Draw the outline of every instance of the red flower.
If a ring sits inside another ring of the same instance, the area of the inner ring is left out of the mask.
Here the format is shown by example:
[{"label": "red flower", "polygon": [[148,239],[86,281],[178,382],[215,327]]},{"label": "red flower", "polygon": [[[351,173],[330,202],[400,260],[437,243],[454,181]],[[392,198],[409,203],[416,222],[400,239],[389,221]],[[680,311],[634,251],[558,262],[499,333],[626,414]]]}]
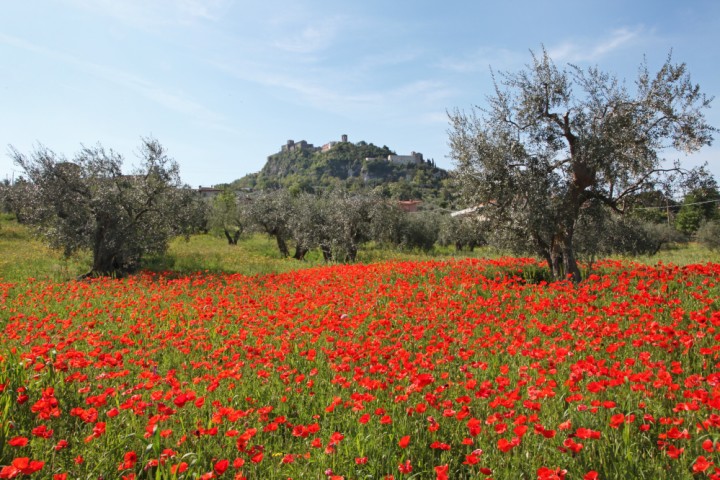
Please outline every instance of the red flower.
[{"label": "red flower", "polygon": [[448,480],[449,467],[448,463],[444,465],[434,467],[434,470],[436,474],[436,480]]},{"label": "red flower", "polygon": [[711,466],[715,463],[710,461],[703,456],[698,456],[692,468],[693,472],[697,473],[704,472]]},{"label": "red flower", "polygon": [[537,480],[563,480],[568,471],[559,468],[553,469],[546,467],[540,467],[537,472]]},{"label": "red flower", "polygon": [[412,438],[408,435],[404,436],[403,436],[398,443],[399,447],[404,449],[405,448],[410,444],[410,439]]},{"label": "red flower", "polygon": [[34,436],[47,439],[51,437],[53,437],[52,436],[54,432],[53,430],[49,429],[44,425],[40,425],[40,426],[34,428],[31,432]]},{"label": "red flower", "polygon": [[673,445],[669,445],[666,451],[667,455],[671,458],[673,459],[677,459],[681,456],[684,451],[684,448],[678,448]]},{"label": "red flower", "polygon": [[472,436],[476,436],[481,433],[482,430],[481,421],[476,418],[473,417],[468,420],[466,424],[469,430],[470,435]]},{"label": "red flower", "polygon": [[581,427],[576,430],[575,435],[577,438],[586,439],[599,439],[601,435],[601,431],[595,431],[585,428]]},{"label": "red flower", "polygon": [[5,479],[5,478],[14,478],[21,474],[26,475],[30,475],[42,469],[44,465],[43,461],[30,460],[28,457],[19,457],[12,460],[11,464],[2,468],[0,471],[0,478]]},{"label": "red flower", "polygon": [[22,437],[18,436],[18,437],[11,438],[8,442],[9,445],[15,447],[23,447],[28,445],[28,440],[26,437]]},{"label": "red flower", "polygon": [[564,440],[563,445],[566,447],[575,454],[576,454],[582,449],[584,445],[581,443],[576,442],[571,438],[566,438],[568,439]]},{"label": "red flower", "polygon": [[344,435],[338,432],[334,432],[331,436],[329,441],[329,445],[333,446],[336,445],[345,438]]},{"label": "red flower", "polygon": [[132,451],[129,451],[125,453],[123,462],[117,467],[119,471],[127,469],[130,469],[134,467],[136,463],[138,458],[136,452]]},{"label": "red flower", "polygon": [[187,471],[189,465],[185,462],[180,462],[179,464],[170,466],[170,470],[171,474],[175,475]]},{"label": "red flower", "polygon": [[214,468],[215,473],[219,475],[221,475],[228,469],[229,465],[229,460],[225,459],[222,459],[215,463]]},{"label": "red flower", "polygon": [[610,420],[610,427],[616,429],[624,423],[626,419],[624,414],[620,413],[612,416]]},{"label": "red flower", "polygon": [[504,438],[498,439],[498,447],[501,451],[505,453],[509,451],[520,444],[520,437],[514,437],[509,441]]}]

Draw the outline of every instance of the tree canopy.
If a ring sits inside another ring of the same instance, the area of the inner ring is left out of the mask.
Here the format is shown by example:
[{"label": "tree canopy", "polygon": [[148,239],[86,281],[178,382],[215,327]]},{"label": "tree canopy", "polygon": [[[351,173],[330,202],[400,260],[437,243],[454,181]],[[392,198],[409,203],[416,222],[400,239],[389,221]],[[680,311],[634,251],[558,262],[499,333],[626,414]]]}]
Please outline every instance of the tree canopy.
[{"label": "tree canopy", "polygon": [[52,247],[63,250],[66,256],[84,248],[92,252],[93,264],[89,275],[123,275],[137,269],[144,255],[165,252],[169,239],[177,234],[190,233],[199,206],[194,191],[181,185],[178,164],[168,157],[163,147],[155,139],[143,139],[138,154],[141,164],[128,175],[122,171],[124,160],[122,155],[101,146],[84,147],[71,161],[40,145],[29,157],[11,147],[12,157],[26,173],[29,183],[23,190],[22,219],[36,228],[36,232],[47,240]]},{"label": "tree canopy", "polygon": [[578,229],[588,229],[596,235],[602,234],[596,216],[610,211],[620,215],[629,209],[635,195],[669,170],[677,168],[667,164],[664,154],[669,151],[693,152],[710,143],[716,129],[706,123],[703,111],[712,103],[690,79],[686,64],[674,64],[670,55],[656,74],[651,74],[646,63],[641,65],[634,89],[596,67],[585,69],[571,65],[560,69],[543,49],[524,70],[496,77],[494,94],[488,97],[486,106],[467,113],[457,110],[450,114],[450,144],[464,198],[470,205],[482,207],[480,213],[491,229],[498,230],[504,245],[522,251],[531,251],[545,257],[555,279],[570,275],[577,282],[581,277],[577,264],[574,240]]},{"label": "tree canopy", "polygon": [[218,196],[214,198],[209,209],[209,227],[216,229],[221,230],[230,245],[237,245],[239,239],[246,227],[245,214],[239,202],[237,194],[226,187]]}]

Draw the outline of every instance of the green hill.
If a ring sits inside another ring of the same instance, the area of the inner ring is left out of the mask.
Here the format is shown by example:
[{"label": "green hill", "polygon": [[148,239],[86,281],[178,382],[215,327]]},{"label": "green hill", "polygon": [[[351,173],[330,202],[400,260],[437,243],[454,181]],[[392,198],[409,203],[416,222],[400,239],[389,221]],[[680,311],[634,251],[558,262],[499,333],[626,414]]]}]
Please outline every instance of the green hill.
[{"label": "green hill", "polygon": [[385,196],[405,200],[419,200],[445,208],[453,207],[455,194],[447,171],[436,166],[433,160],[424,160],[421,154],[413,152],[409,155],[398,155],[386,146],[380,147],[363,141],[352,143],[347,141],[331,142],[322,147],[316,147],[304,141],[296,142],[291,140],[277,153],[270,155],[260,172],[247,175],[229,184],[230,188],[270,189],[285,188],[295,191],[306,191],[315,192],[330,188],[344,188],[351,191],[372,190]]}]

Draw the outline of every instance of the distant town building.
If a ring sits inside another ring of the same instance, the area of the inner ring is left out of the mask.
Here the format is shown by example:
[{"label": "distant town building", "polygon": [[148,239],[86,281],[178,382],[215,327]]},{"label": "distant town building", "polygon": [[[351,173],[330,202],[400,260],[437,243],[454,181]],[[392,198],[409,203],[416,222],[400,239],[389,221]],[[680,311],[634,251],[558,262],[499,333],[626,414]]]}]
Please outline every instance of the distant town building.
[{"label": "distant town building", "polygon": [[322,152],[326,152],[333,148],[334,146],[338,144],[338,142],[334,141],[330,141],[322,146],[321,149]]},{"label": "distant town building", "polygon": [[406,201],[398,201],[398,205],[401,210],[405,212],[410,213],[417,212],[419,207],[423,202],[419,200],[410,200]]},{"label": "distant town building", "polygon": [[206,199],[211,199],[215,197],[220,194],[223,190],[212,187],[207,187],[199,186],[198,190],[197,190],[201,197],[201,198]]},{"label": "distant town building", "polygon": [[412,151],[410,155],[388,155],[388,161],[392,163],[406,165],[414,164],[419,165],[424,162],[422,153]]},{"label": "distant town building", "polygon": [[304,140],[297,142],[293,141],[295,140],[289,139],[286,144],[281,147],[281,152],[299,151],[303,151],[307,150],[312,151],[316,150],[313,144],[309,144]]},{"label": "distant town building", "polygon": [[[200,186],[197,191],[202,199],[208,200],[212,200],[223,192],[226,189],[221,189],[213,187],[206,187]],[[251,201],[253,196],[257,194],[254,189],[249,187],[242,187],[240,188],[233,189],[233,192],[239,201]]]},{"label": "distant town building", "polygon": [[342,134],[344,135],[341,135],[341,141],[339,142],[335,141],[331,141],[325,144],[321,147],[321,151],[323,152],[327,152],[328,151],[334,147],[339,143],[346,142],[348,141],[348,137],[346,134]]}]

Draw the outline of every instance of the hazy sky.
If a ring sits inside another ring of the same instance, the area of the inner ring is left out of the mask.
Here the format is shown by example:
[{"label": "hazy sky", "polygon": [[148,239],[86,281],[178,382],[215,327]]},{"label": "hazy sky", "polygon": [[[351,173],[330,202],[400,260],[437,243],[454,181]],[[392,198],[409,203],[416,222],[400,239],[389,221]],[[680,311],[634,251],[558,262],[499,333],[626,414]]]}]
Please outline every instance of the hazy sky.
[{"label": "hazy sky", "polygon": [[[709,96],[720,96],[720,0],[493,1],[307,0],[276,1],[190,0],[3,0],[0,21],[0,179],[21,174],[7,154],[7,144],[29,153],[38,142],[70,158],[82,146],[99,142],[125,155],[130,166],[142,136],[155,136],[179,163],[183,180],[194,186],[228,182],[260,169],[268,157],[290,138],[320,145],[346,134],[353,143],[361,140],[392,148],[402,155],[417,150],[444,168],[452,168],[447,141],[447,110],[482,105],[492,88],[490,69],[516,71],[530,61],[529,51],[546,47],[558,64],[596,65],[632,82],[645,55],[652,70],[661,65],[672,48],[674,60],[687,63],[693,79]],[[720,147],[714,145],[691,158],[680,158],[690,166],[708,160],[712,172],[720,179]],[[720,127],[720,101],[706,113],[711,124]]]}]

